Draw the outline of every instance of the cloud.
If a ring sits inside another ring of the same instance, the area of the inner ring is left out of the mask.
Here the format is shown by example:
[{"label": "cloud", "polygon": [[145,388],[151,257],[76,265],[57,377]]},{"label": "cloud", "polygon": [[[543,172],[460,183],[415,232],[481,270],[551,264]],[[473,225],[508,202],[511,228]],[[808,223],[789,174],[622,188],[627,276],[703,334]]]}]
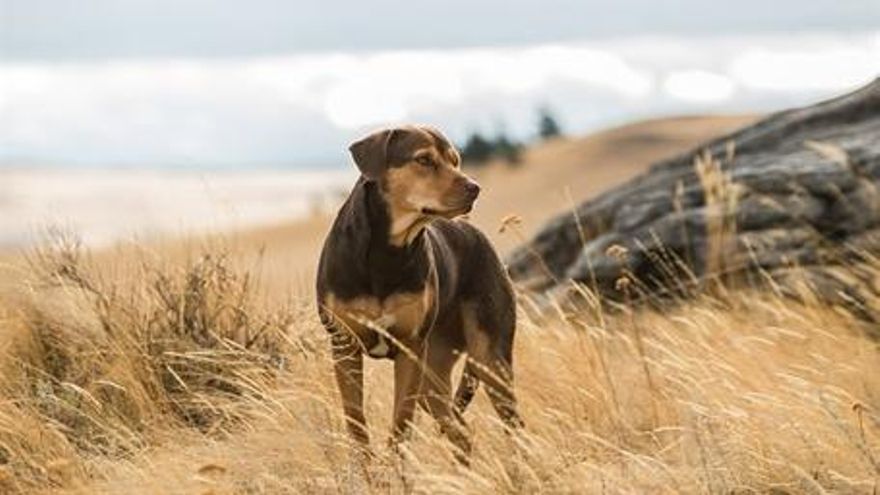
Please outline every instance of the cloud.
[{"label": "cloud", "polygon": [[725,75],[703,70],[691,70],[671,72],[665,79],[663,85],[664,90],[670,95],[681,100],[697,102],[711,102],[727,100],[732,96],[736,88],[734,81]]},{"label": "cloud", "polygon": [[731,36],[712,38],[642,38],[515,47],[339,53],[218,59],[144,59],[57,63],[0,63],[0,160],[34,158],[57,162],[215,165],[270,164],[318,165],[343,161],[345,144],[368,127],[409,120],[426,120],[449,129],[454,138],[475,127],[499,128],[506,121],[508,131],[524,136],[530,130],[536,107],[548,102],[556,108],[564,124],[574,132],[609,123],[666,112],[713,111],[739,106],[738,111],[767,108],[781,92],[797,101],[823,96],[866,82],[880,72],[880,35],[862,34]]},{"label": "cloud", "polygon": [[771,50],[764,47],[751,47],[732,61],[729,73],[749,89],[779,91],[802,90],[839,90],[880,75],[880,36],[874,36],[873,43],[869,41],[861,46],[842,43],[835,40],[822,47]]}]

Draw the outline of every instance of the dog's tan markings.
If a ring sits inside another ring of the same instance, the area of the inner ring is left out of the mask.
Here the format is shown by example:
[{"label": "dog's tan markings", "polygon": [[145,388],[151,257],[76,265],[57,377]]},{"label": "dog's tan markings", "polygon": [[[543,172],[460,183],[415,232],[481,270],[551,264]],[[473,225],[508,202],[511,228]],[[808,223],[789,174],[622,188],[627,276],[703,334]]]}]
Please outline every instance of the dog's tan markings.
[{"label": "dog's tan markings", "polygon": [[452,167],[458,169],[460,166],[460,156],[454,147],[449,147],[446,152],[446,155]]},{"label": "dog's tan markings", "polygon": [[431,137],[435,144],[435,148],[442,159],[440,161],[444,162],[454,169],[459,168],[460,162],[460,157],[455,147],[450,145],[447,139],[437,130],[426,126],[425,130]]},{"label": "dog's tan markings", "polygon": [[334,319],[355,335],[369,353],[376,357],[384,356],[388,350],[388,343],[376,332],[375,327],[385,330],[397,340],[415,337],[427,317],[434,298],[434,291],[427,285],[423,291],[393,294],[381,301],[375,297],[357,297],[346,300],[340,299],[331,293],[324,299],[324,306]]},{"label": "dog's tan markings", "polygon": [[485,357],[490,355],[490,340],[487,333],[480,327],[477,316],[476,308],[470,304],[464,304],[461,309],[462,315],[463,328],[467,344],[467,349],[470,357],[482,361]]},{"label": "dog's tan markings", "polygon": [[[436,147],[426,147],[415,150],[410,161],[400,166],[387,170],[384,177],[384,193],[390,209],[391,223],[390,242],[394,245],[400,246],[409,244],[430,221],[431,217],[425,213],[425,209],[440,212],[452,210],[461,203],[459,188],[455,187],[457,181],[466,177],[457,167],[457,155],[453,147],[447,145],[445,153],[441,153]],[[422,156],[430,156],[436,165],[432,168],[418,163],[416,159]]]},{"label": "dog's tan markings", "polygon": [[427,156],[437,161],[437,155],[433,148],[424,148],[417,151],[413,154],[413,161],[415,161],[419,158]]},{"label": "dog's tan markings", "polygon": [[466,343],[466,348],[469,362],[467,366],[477,378],[487,386],[490,400],[493,407],[508,427],[513,428],[519,428],[523,426],[523,422],[517,411],[517,400],[514,392],[512,378],[512,367],[492,350],[492,343],[487,329],[481,327],[477,315],[477,308],[472,304],[463,304],[462,309],[462,317]]},{"label": "dog's tan markings", "polygon": [[410,243],[425,225],[430,222],[430,217],[424,214],[423,209],[444,210],[444,193],[451,188],[455,175],[438,170],[433,170],[417,163],[413,162],[402,166],[389,169],[385,176],[385,196],[390,208],[391,224],[390,241],[395,245],[402,246]]}]

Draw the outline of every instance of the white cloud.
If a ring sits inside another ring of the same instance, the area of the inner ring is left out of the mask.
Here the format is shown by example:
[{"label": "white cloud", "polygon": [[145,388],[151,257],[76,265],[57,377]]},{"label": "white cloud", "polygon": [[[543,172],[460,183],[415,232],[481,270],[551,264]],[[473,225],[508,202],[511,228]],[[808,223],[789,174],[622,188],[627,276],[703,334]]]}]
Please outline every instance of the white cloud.
[{"label": "white cloud", "polygon": [[858,45],[843,45],[836,43],[831,46],[774,50],[763,47],[750,48],[732,61],[729,72],[740,82],[750,89],[779,91],[802,90],[843,90],[864,83],[880,74],[880,43],[868,43]]},{"label": "white cloud", "polygon": [[525,63],[519,66],[519,72],[529,72],[536,71],[545,75],[548,79],[557,78],[613,91],[627,97],[635,98],[647,96],[653,88],[653,81],[650,74],[633,66],[620,56],[610,51],[587,47],[577,46],[572,47],[556,45],[537,48],[527,51]]},{"label": "white cloud", "polygon": [[880,32],[863,34],[730,36],[714,38],[646,38],[514,47],[323,54],[221,59],[161,59],[66,63],[0,63],[0,159],[29,156],[57,161],[224,164],[303,161],[341,157],[342,145],[366,127],[416,118],[461,131],[479,123],[507,121],[516,132],[528,131],[536,106],[550,101],[573,132],[610,122],[668,112],[721,110],[737,103],[739,110],[768,108],[785,90],[786,104],[827,95],[863,83],[880,73]]},{"label": "white cloud", "polygon": [[692,70],[677,71],[673,72],[666,77],[663,84],[664,91],[670,95],[681,100],[696,102],[714,102],[727,100],[732,96],[736,88],[734,83],[728,76],[712,72],[692,69]]}]

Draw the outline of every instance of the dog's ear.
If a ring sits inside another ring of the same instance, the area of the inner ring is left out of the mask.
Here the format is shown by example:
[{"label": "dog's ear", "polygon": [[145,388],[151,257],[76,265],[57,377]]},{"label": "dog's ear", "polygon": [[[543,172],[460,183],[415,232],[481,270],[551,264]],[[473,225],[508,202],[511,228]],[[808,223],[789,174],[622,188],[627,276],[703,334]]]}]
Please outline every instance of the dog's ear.
[{"label": "dog's ear", "polygon": [[389,147],[394,136],[399,131],[396,129],[388,129],[375,132],[353,143],[349,146],[349,150],[355,163],[362,174],[367,178],[373,180],[377,179],[381,176],[387,165]]}]

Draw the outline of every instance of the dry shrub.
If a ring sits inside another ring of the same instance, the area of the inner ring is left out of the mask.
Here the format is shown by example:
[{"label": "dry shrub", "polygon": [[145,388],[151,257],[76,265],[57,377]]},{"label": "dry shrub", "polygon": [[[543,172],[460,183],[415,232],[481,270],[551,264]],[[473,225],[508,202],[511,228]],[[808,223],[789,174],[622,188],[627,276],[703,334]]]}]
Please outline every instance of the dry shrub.
[{"label": "dry shrub", "polygon": [[0,408],[0,464],[10,472],[8,478],[22,487],[62,483],[46,466],[59,465],[83,467],[76,461],[84,456],[127,456],[149,445],[154,433],[172,427],[193,427],[207,433],[220,434],[236,427],[254,410],[268,407],[266,397],[283,362],[291,321],[284,311],[270,313],[259,306],[251,275],[233,270],[226,254],[205,254],[181,267],[159,267],[145,261],[145,256],[124,274],[108,282],[105,268],[90,260],[76,243],[61,238],[51,247],[37,251],[30,259],[30,272],[20,291],[7,297],[7,306],[13,307],[0,327],[9,336],[3,362],[2,404]]}]

